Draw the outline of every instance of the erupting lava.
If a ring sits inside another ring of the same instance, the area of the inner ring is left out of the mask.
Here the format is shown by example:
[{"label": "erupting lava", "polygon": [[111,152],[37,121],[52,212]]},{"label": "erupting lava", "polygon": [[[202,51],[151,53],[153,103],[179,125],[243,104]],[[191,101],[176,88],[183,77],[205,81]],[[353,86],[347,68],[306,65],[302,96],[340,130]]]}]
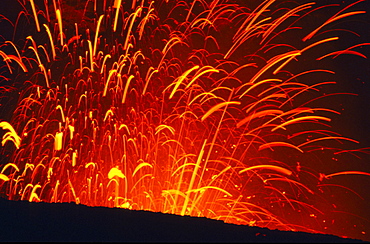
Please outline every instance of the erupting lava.
[{"label": "erupting lava", "polygon": [[[361,43],[338,50],[332,50],[341,39],[339,32],[331,31],[333,25],[366,12],[356,9],[364,0],[349,4],[316,5],[313,1],[302,4],[285,1],[265,0],[258,4],[240,0],[193,0],[189,1],[149,0],[17,0],[21,10],[14,24],[4,12],[0,24],[12,26],[13,40],[0,41],[2,110],[0,126],[2,130],[2,162],[0,178],[0,194],[7,199],[52,202],[74,202],[91,206],[106,206],[212,218],[232,223],[291,230],[348,235],[345,231],[335,229],[335,221],[326,214],[336,207],[325,195],[337,184],[330,183],[331,179],[343,174],[370,175],[361,171],[342,171],[320,172],[309,164],[318,157],[332,158],[345,153],[357,154],[361,149],[350,149],[358,142],[330,130],[330,120],[340,112],[324,102],[332,95],[323,91],[335,84],[332,77],[335,71],[321,64],[342,55],[355,55],[366,58],[359,50],[370,43]],[[313,17],[322,11],[333,13],[322,21]],[[17,103],[13,106],[8,99],[16,95]],[[311,28],[303,28],[308,22],[312,23]]]}]

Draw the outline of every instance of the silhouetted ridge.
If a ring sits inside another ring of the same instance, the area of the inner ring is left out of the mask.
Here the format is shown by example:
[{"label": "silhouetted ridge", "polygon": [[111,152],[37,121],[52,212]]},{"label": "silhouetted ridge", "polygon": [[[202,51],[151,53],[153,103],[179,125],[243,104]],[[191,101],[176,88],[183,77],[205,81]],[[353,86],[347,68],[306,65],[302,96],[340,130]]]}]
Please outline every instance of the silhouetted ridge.
[{"label": "silhouetted ridge", "polygon": [[342,238],[330,235],[272,230],[265,228],[235,225],[209,219],[158,213],[101,207],[91,207],[69,203],[32,203],[24,201],[11,201],[0,198],[0,241],[97,241],[144,242],[244,242],[248,243],[265,242],[295,243],[299,242],[330,243],[366,243],[360,240]]}]

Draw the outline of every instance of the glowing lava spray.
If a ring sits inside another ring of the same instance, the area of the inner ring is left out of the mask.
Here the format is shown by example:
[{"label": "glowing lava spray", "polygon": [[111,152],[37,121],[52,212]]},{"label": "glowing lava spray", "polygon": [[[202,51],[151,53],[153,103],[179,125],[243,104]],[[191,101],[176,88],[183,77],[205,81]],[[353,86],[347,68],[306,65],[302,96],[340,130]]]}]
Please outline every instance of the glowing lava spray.
[{"label": "glowing lava spray", "polygon": [[[336,83],[331,79],[335,72],[328,67],[320,66],[325,61],[346,54],[367,58],[357,50],[367,44],[359,44],[331,51],[332,43],[340,42],[340,36],[329,30],[334,24],[366,12],[354,9],[363,1],[345,5],[333,4],[316,6],[313,2],[302,4],[282,1],[268,0],[255,4],[250,1],[202,0],[183,1],[111,0],[70,1],[66,0],[17,0],[21,10],[14,24],[3,14],[1,24],[13,25],[13,41],[3,40],[0,44],[2,92],[2,164],[0,178],[1,195],[7,199],[52,202],[74,202],[91,206],[106,206],[212,218],[234,223],[281,229],[326,233],[333,233],[326,213],[334,207],[326,196],[329,178],[345,174],[369,174],[361,171],[318,172],[308,163],[318,155],[337,155],[348,152],[356,153],[340,146],[356,144],[355,140],[340,135],[330,130],[331,118],[340,112],[319,102],[332,95],[320,91]],[[320,22],[312,16],[328,9],[336,12]],[[9,120],[5,119],[4,107],[8,104],[11,109]],[[8,99],[16,95],[16,104],[12,107]],[[312,21],[311,28],[301,28],[308,21]]]}]

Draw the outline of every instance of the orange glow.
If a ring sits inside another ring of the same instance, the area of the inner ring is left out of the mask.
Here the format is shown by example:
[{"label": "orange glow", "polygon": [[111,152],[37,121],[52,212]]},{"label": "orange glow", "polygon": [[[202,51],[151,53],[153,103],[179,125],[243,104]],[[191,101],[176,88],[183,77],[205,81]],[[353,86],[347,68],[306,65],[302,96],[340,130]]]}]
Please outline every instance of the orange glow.
[{"label": "orange glow", "polygon": [[[217,0],[169,1],[103,1],[104,8],[95,1],[93,6],[83,0],[74,5],[81,16],[72,16],[68,1],[47,2],[30,0],[19,15],[25,17],[30,25],[21,27],[14,23],[15,38],[26,27],[25,39],[0,42],[0,56],[4,71],[0,77],[8,86],[0,87],[0,106],[7,103],[8,94],[17,95],[10,115],[0,121],[2,163],[0,174],[0,195],[9,199],[39,202],[74,202],[91,206],[104,206],[212,218],[228,222],[276,229],[338,234],[338,229],[325,230],[322,220],[337,210],[326,187],[335,185],[329,181],[361,175],[369,177],[370,173],[326,166],[343,156],[369,152],[359,148],[357,140],[340,135],[330,126],[341,113],[341,105],[327,103],[327,98],[336,95],[344,97],[352,93],[331,93],[327,91],[336,84],[336,66],[329,62],[339,57],[367,58],[363,51],[370,43],[352,44],[342,47],[342,32],[330,32],[334,26],[365,13],[355,9],[363,0],[356,3],[320,6],[313,2],[298,4],[293,1],[266,0],[262,2]],[[315,13],[330,7],[336,11],[309,28]],[[315,162],[322,158],[334,158],[326,162]]]}]

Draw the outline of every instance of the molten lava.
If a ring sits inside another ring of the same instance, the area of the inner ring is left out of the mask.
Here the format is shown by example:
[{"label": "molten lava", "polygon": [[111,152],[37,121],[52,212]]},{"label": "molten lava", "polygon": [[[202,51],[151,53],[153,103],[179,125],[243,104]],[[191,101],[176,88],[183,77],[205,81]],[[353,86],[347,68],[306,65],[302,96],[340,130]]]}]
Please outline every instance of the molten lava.
[{"label": "molten lava", "polygon": [[[342,39],[338,33],[330,30],[336,24],[366,12],[356,8],[363,3],[317,5],[312,2],[301,4],[291,2],[267,0],[258,4],[235,0],[151,1],[106,0],[102,1],[34,0],[17,0],[20,11],[15,23],[7,18],[3,10],[3,24],[13,25],[13,40],[0,41],[0,54],[2,62],[2,103],[14,95],[17,99],[7,120],[4,112],[0,126],[3,131],[1,152],[3,159],[0,177],[0,196],[13,200],[53,202],[75,202],[79,204],[144,210],[182,215],[203,216],[232,223],[288,230],[349,235],[335,228],[335,221],[326,214],[336,208],[327,196],[331,187],[339,187],[329,181],[344,174],[366,175],[370,173],[355,170],[322,172],[315,169],[312,159],[358,153],[363,150],[356,147],[357,141],[330,130],[331,119],[341,113],[325,100],[333,95],[348,96],[352,94],[325,93],[322,89],[336,85],[332,78],[335,72],[323,62],[345,54],[367,58],[360,51],[367,43],[360,43],[337,50],[331,48]],[[315,19],[316,14],[324,12],[332,14],[323,20]],[[311,20],[313,27],[305,28]]]}]

